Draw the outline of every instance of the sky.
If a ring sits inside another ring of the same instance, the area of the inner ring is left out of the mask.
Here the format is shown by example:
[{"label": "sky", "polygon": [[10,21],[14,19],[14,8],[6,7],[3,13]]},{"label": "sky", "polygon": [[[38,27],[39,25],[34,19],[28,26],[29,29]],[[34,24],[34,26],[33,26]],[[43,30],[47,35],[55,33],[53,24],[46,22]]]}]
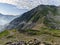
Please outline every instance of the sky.
[{"label": "sky", "polygon": [[14,15],[14,16],[22,14],[27,11],[32,9],[33,8],[34,8],[38,5],[42,4],[47,5],[54,5],[59,6],[60,4],[60,0],[0,0],[0,13],[10,15]]},{"label": "sky", "polygon": [[14,16],[21,14],[26,11],[28,10],[26,9],[22,9],[16,8],[16,6],[10,4],[4,3],[0,3],[0,13],[1,13],[5,15],[16,15]]},{"label": "sky", "polygon": [[[0,0],[0,13],[6,15],[11,15],[15,16],[20,15],[26,12],[27,11],[28,11],[38,6],[39,5],[43,4],[46,5],[53,5],[60,6],[60,0]],[[4,20],[6,19],[1,18],[0,22],[0,26],[1,24],[5,24],[4,25],[8,23],[8,21]]]}]

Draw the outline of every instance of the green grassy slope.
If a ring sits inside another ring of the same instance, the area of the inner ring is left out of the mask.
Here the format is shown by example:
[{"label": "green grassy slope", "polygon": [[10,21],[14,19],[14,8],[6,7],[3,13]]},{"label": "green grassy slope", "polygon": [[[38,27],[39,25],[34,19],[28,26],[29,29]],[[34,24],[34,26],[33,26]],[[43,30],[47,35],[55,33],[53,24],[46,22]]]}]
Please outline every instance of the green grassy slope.
[{"label": "green grassy slope", "polygon": [[[5,31],[0,33],[0,44],[3,45],[7,42],[12,41],[13,42],[21,40],[28,41],[35,38],[40,39],[38,40],[47,42],[52,43],[52,41],[57,42],[60,44],[59,42],[60,38],[60,30],[50,29],[46,28],[42,28],[39,30],[35,30],[29,29],[25,31],[22,32],[22,31],[14,29],[12,30],[7,30],[9,31],[5,30]],[[4,41],[3,42],[3,40],[4,40]]]}]

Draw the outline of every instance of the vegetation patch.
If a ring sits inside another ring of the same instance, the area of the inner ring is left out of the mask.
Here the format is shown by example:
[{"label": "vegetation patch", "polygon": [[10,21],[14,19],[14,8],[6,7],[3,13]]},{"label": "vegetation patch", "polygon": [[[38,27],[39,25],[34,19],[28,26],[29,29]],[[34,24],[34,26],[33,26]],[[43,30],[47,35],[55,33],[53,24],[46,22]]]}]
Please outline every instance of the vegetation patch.
[{"label": "vegetation patch", "polygon": [[48,34],[56,37],[60,37],[60,30],[53,29],[45,28],[41,28],[40,32],[43,32],[43,34]]},{"label": "vegetation patch", "polygon": [[45,34],[50,35],[56,37],[60,37],[60,30],[52,29],[40,27],[42,28],[40,30],[36,30],[30,29],[24,30],[21,32],[29,35],[40,35]]},{"label": "vegetation patch", "polygon": [[9,31],[7,30],[4,31],[0,33],[0,38],[1,38],[5,36],[9,35]]}]

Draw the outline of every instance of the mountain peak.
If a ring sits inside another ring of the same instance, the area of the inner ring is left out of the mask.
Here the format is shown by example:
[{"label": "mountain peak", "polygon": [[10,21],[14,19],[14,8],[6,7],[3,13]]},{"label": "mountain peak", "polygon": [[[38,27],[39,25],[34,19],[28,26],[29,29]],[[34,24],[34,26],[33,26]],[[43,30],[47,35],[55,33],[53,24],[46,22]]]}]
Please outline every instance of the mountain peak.
[{"label": "mountain peak", "polygon": [[13,28],[24,29],[28,29],[29,27],[29,29],[34,27],[38,27],[39,24],[39,28],[42,27],[46,27],[56,29],[60,29],[60,26],[58,25],[59,23],[58,24],[54,17],[57,16],[59,16],[57,12],[58,8],[56,6],[52,5],[39,5],[39,6],[25,13],[19,17],[15,19],[11,22],[10,23],[8,27],[8,28],[13,29]]}]

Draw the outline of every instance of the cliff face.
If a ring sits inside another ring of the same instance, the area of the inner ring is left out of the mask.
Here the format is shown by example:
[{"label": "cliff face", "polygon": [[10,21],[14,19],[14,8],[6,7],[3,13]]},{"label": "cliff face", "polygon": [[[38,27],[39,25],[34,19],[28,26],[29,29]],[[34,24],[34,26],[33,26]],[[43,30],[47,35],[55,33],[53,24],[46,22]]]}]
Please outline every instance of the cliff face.
[{"label": "cliff face", "polygon": [[60,17],[59,18],[60,14],[57,12],[59,12],[59,8],[55,6],[51,5],[40,5],[35,8],[25,13],[19,17],[15,19],[11,22],[9,24],[7,28],[10,29],[15,29],[13,28],[20,29],[32,29],[30,28],[35,29],[39,29],[41,27],[45,27],[57,29],[60,29],[60,21],[58,21]]}]

